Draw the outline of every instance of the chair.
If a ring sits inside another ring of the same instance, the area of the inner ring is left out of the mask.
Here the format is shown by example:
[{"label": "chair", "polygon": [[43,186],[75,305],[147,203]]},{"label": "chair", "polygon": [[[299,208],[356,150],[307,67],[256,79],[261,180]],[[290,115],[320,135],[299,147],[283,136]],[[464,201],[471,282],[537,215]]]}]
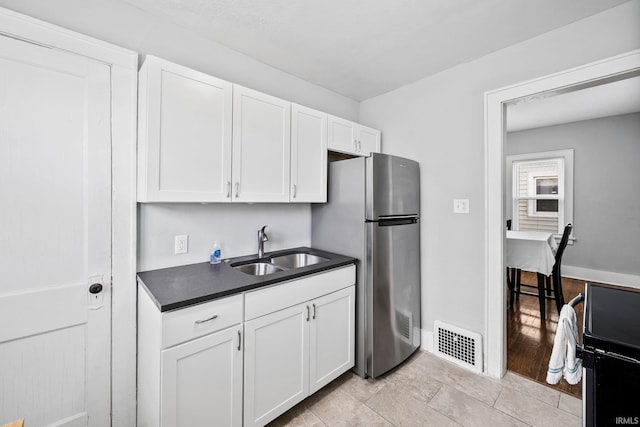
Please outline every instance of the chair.
[{"label": "chair", "polygon": [[[567,224],[564,229],[560,243],[555,254],[555,260],[551,275],[544,277],[542,274],[538,274],[538,285],[525,284],[521,283],[521,272],[518,268],[515,272],[515,277],[512,277],[513,286],[511,287],[510,300],[512,306],[514,295],[518,298],[520,294],[539,297],[541,320],[545,320],[545,299],[554,299],[559,314],[565,302],[562,289],[561,276],[561,263],[563,254],[568,243],[569,236],[572,230],[572,224]],[[537,288],[538,293],[523,291],[520,287]]]},{"label": "chair", "polygon": [[[507,283],[510,293],[509,308],[512,308],[513,306],[514,289],[515,283],[516,275],[519,269],[514,268],[506,267],[506,275]],[[507,219],[506,224],[507,230],[511,230],[512,224],[512,219]]]},{"label": "chair", "polygon": [[567,245],[572,229],[572,224],[567,224],[564,229],[562,238],[555,255],[555,260],[551,276],[546,276],[546,285],[547,289],[551,289],[551,282],[553,279],[554,294],[558,296],[555,298],[558,311],[558,313],[560,312],[565,303],[562,288],[561,263],[563,254]]}]

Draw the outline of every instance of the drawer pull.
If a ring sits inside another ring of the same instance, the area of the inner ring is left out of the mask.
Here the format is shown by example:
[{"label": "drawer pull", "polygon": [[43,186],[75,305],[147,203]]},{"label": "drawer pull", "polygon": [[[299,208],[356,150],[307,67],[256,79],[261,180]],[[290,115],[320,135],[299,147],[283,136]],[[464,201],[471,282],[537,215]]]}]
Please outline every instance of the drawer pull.
[{"label": "drawer pull", "polygon": [[217,315],[213,315],[213,316],[207,319],[200,320],[196,320],[195,323],[196,324],[200,324],[208,322],[217,318],[219,316]]},{"label": "drawer pull", "polygon": [[307,313],[306,320],[308,322],[310,318],[310,309],[308,305],[306,305],[306,309]]},{"label": "drawer pull", "polygon": [[312,319],[316,319],[316,305],[314,304],[312,304],[313,308],[313,314]]},{"label": "drawer pull", "polygon": [[241,334],[240,330],[237,331],[238,335],[238,343],[237,350],[240,351],[241,349]]}]

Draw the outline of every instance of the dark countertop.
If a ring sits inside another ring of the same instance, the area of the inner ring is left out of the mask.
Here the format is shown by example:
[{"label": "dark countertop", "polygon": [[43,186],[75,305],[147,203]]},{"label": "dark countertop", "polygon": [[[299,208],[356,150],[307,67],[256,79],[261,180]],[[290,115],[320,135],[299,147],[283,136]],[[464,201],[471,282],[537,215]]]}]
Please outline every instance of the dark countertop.
[{"label": "dark countertop", "polygon": [[294,269],[286,270],[263,276],[255,276],[243,273],[233,268],[231,264],[253,261],[257,261],[257,254],[222,260],[220,264],[213,265],[208,262],[148,271],[138,273],[138,280],[145,289],[161,312],[177,309],[250,290],[354,263],[357,259],[350,257],[306,247],[300,247],[266,253],[262,259],[267,259],[271,257],[294,252],[308,253],[330,259],[317,264]]}]

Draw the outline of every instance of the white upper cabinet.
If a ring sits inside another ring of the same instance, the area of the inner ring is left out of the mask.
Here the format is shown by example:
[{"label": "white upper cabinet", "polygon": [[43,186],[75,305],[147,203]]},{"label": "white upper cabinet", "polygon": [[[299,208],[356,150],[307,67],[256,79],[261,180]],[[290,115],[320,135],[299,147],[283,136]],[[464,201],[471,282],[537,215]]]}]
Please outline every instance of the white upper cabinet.
[{"label": "white upper cabinet", "polygon": [[327,150],[363,156],[380,151],[380,131],[240,86],[153,56],[148,55],[139,73],[138,137],[138,202],[283,202],[322,203],[327,201]]},{"label": "white upper cabinet", "polygon": [[233,201],[244,202],[289,202],[290,161],[290,143],[291,103],[238,85],[234,85],[233,106]]},{"label": "white upper cabinet", "polygon": [[369,156],[373,152],[380,153],[381,137],[381,131],[361,125],[359,125],[359,133],[358,142],[359,154],[365,156]]},{"label": "white upper cabinet", "polygon": [[327,114],[319,111],[292,103],[291,140],[291,184],[289,202],[327,202]]},{"label": "white upper cabinet", "polygon": [[373,152],[380,152],[380,145],[381,135],[380,131],[334,116],[328,115],[328,149],[334,151],[355,155],[364,156],[368,156]]},{"label": "white upper cabinet", "polygon": [[230,201],[232,141],[232,84],[227,82],[173,63],[148,55],[139,73],[139,125],[138,158],[138,202],[217,202]]}]

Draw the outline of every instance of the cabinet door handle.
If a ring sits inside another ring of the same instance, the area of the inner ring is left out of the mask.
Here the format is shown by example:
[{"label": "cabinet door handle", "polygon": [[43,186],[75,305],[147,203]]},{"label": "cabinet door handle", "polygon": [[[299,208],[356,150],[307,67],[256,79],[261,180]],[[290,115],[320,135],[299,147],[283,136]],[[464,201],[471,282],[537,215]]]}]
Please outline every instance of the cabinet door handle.
[{"label": "cabinet door handle", "polygon": [[310,309],[308,305],[306,306],[307,314],[306,321],[308,322],[310,319]]},{"label": "cabinet door handle", "polygon": [[296,198],[297,192],[297,186],[295,183],[293,186],[293,198]]},{"label": "cabinet door handle", "polygon": [[238,343],[237,350],[240,351],[241,349],[241,332],[240,330],[236,331],[238,332]]},{"label": "cabinet door handle", "polygon": [[236,182],[235,185],[235,197],[238,198],[239,196],[239,182]]},{"label": "cabinet door handle", "polygon": [[316,319],[316,305],[314,304],[312,304],[313,308],[313,314],[312,319]]},{"label": "cabinet door handle", "polygon": [[208,322],[217,318],[218,316],[219,315],[214,315],[212,317],[205,319],[201,320],[197,320],[196,319],[195,324],[200,324]]},{"label": "cabinet door handle", "polygon": [[227,184],[227,196],[225,197],[230,198],[231,196],[231,181],[228,181]]},{"label": "cabinet door handle", "polygon": [[359,139],[358,144],[358,152],[361,152],[362,151],[361,146],[361,142]]}]

